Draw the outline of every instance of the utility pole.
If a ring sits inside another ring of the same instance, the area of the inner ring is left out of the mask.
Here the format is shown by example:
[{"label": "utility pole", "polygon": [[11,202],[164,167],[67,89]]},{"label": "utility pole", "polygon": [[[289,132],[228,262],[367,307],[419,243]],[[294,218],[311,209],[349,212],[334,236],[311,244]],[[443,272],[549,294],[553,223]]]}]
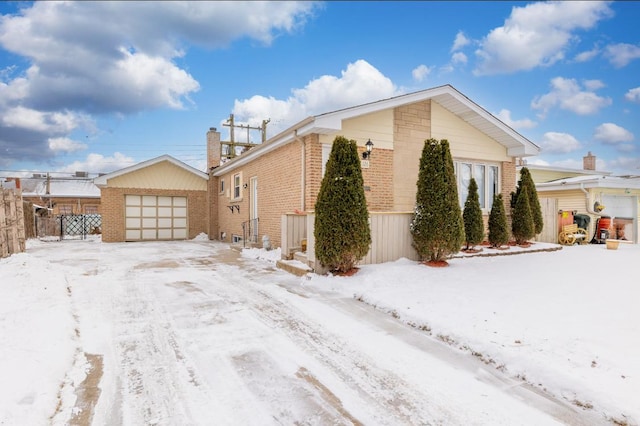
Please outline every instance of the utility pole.
[{"label": "utility pole", "polygon": [[[228,160],[233,158],[237,155],[236,151],[236,147],[240,147],[243,148],[243,152],[257,145],[257,143],[252,143],[250,140],[250,131],[252,130],[261,132],[261,141],[262,143],[266,142],[266,128],[271,119],[263,120],[260,127],[255,127],[241,124],[239,125],[235,124],[234,115],[230,114],[229,119],[222,125],[230,128],[230,141],[220,141],[220,156],[221,160]],[[247,134],[246,138],[246,142],[237,142],[235,139],[235,128],[242,129],[246,129]]]}]

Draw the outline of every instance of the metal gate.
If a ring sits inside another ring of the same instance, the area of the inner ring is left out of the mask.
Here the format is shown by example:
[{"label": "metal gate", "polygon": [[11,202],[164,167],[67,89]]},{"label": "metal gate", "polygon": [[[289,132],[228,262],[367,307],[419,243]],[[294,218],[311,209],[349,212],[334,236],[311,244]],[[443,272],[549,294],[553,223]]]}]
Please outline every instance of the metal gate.
[{"label": "metal gate", "polygon": [[81,215],[60,215],[53,217],[36,217],[36,233],[39,238],[46,237],[57,237],[61,240],[78,238],[85,239],[87,235],[96,234],[101,234],[101,215],[97,214],[85,214]]}]

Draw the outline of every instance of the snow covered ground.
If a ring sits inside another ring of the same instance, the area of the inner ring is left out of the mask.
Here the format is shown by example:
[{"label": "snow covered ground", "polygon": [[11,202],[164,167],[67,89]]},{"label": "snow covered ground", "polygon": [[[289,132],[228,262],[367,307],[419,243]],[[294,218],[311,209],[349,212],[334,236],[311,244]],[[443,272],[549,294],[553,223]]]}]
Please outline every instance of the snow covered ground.
[{"label": "snow covered ground", "polygon": [[626,244],[614,251],[599,245],[566,247],[559,251],[508,256],[453,259],[449,268],[431,268],[405,260],[382,265],[366,265],[353,277],[317,276],[295,277],[273,267],[280,251],[246,250],[240,255],[204,237],[187,242],[106,244],[96,240],[52,242],[28,241],[27,252],[0,261],[0,425],[118,424],[199,425],[218,424],[505,424],[637,424],[640,420],[640,287],[639,272],[640,246]]}]

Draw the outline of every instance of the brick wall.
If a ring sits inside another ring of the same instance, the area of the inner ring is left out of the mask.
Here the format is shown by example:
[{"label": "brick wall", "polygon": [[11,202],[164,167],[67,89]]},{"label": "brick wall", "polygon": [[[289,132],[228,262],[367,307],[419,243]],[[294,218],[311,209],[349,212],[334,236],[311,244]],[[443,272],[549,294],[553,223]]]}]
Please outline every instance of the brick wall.
[{"label": "brick wall", "polygon": [[[72,214],[87,214],[87,206],[91,209],[96,208],[98,209],[98,213],[100,213],[100,208],[101,202],[100,198],[85,198],[63,197],[55,197],[50,199],[51,203],[53,206],[52,214],[56,215],[60,214],[60,206],[69,206],[72,210]],[[49,206],[49,199],[42,197],[23,197],[25,201],[28,201],[38,205],[46,207]]]},{"label": "brick wall", "polygon": [[394,156],[393,171],[394,183],[393,206],[395,211],[410,211],[414,209],[416,192],[416,184],[418,177],[420,159],[425,140],[431,138],[431,104],[429,100],[396,108],[394,112]]},{"label": "brick wall", "polygon": [[135,195],[178,196],[187,196],[188,226],[188,238],[191,239],[203,232],[208,232],[209,222],[209,218],[207,214],[207,191],[201,191],[167,190],[153,189],[129,188],[110,188],[106,187],[101,189],[101,197],[102,201],[100,210],[102,217],[102,242],[120,242],[125,240],[125,207],[124,196],[128,194]]},{"label": "brick wall", "polygon": [[[261,243],[263,235],[268,235],[274,247],[280,246],[281,235],[280,231],[281,217],[283,213],[301,209],[302,199],[302,144],[298,142],[291,142],[262,156],[259,161],[254,161],[216,178],[218,182],[212,200],[216,200],[218,220],[218,228],[216,234],[216,239],[221,239],[221,232],[226,234],[224,241],[231,242],[234,234],[242,237],[242,223],[250,220],[251,177],[257,177],[259,232],[257,242]],[[233,176],[241,173],[241,199],[233,200]],[[225,193],[220,194],[219,187],[221,179],[225,181]],[[232,211],[230,206],[237,206]]]}]

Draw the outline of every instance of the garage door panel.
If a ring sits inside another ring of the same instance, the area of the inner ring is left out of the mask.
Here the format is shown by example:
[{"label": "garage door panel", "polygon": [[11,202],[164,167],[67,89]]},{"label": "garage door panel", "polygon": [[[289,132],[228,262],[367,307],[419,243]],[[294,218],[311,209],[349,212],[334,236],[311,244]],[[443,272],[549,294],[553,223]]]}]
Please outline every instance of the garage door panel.
[{"label": "garage door panel", "polygon": [[155,218],[144,218],[142,221],[142,227],[145,228],[154,228],[154,230],[157,226],[157,219]]},{"label": "garage door panel", "polygon": [[634,197],[628,196],[624,196],[602,195],[602,202],[605,206],[604,215],[616,217],[633,218],[635,215],[634,207],[635,205],[635,201]]},{"label": "garage door panel", "polygon": [[171,218],[159,218],[158,221],[158,228],[171,228],[172,226],[172,222],[173,222]]},{"label": "garage door panel", "polygon": [[125,224],[126,228],[140,228],[141,226],[141,221],[139,218],[135,218],[130,217],[126,218],[126,222]]},{"label": "garage door panel", "polygon": [[140,216],[140,207],[133,207],[129,206],[125,208],[125,213],[127,217],[133,217]]},{"label": "garage door panel", "polygon": [[125,195],[125,239],[130,240],[157,240],[184,239],[188,238],[187,219],[187,197],[160,196],[146,195],[142,196],[136,195]]},{"label": "garage door panel", "polygon": [[157,205],[160,206],[171,206],[172,204],[172,198],[175,198],[173,197],[163,196],[159,196]]},{"label": "garage door panel", "polygon": [[142,196],[142,205],[145,206],[156,206],[157,204],[157,196],[156,196],[144,195],[146,196]]},{"label": "garage door panel", "polygon": [[158,238],[161,239],[172,239],[173,237],[173,233],[171,229],[159,229],[158,232]]},{"label": "garage door panel", "polygon": [[142,216],[145,217],[156,217],[157,215],[157,211],[156,207],[143,207],[142,212]]},{"label": "garage door panel", "polygon": [[137,206],[141,205],[141,197],[137,195],[126,195],[125,197],[125,201],[126,205],[137,205]]},{"label": "garage door panel", "polygon": [[127,229],[125,235],[126,240],[140,240],[141,238],[141,231],[138,229]]},{"label": "garage door panel", "polygon": [[153,240],[157,239],[157,230],[155,229],[143,229],[142,232],[142,239],[145,240]]}]

